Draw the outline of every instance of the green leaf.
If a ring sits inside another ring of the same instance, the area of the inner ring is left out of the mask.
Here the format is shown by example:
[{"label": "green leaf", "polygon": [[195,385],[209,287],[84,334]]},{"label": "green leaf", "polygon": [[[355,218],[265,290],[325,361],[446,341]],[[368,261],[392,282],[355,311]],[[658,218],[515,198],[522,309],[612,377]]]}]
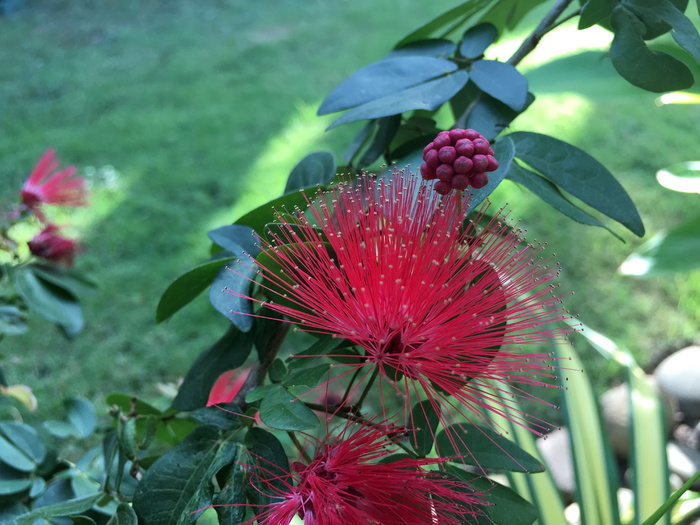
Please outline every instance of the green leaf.
[{"label": "green leaf", "polygon": [[668,230],[657,234],[643,244],[621,264],[619,271],[623,274],[641,278],[648,278],[689,271],[700,267],[700,214]]},{"label": "green leaf", "polygon": [[190,415],[201,424],[214,426],[222,430],[229,430],[236,427],[240,424],[240,415],[242,411],[240,407],[233,403],[220,403],[215,406],[207,407],[195,410]]},{"label": "green leaf", "polygon": [[248,297],[253,278],[256,274],[256,268],[252,260],[244,256],[244,258],[236,260],[231,264],[221,268],[211,284],[209,292],[209,300],[216,310],[223,315],[237,328],[243,332],[248,332],[253,326],[253,307],[252,302]]},{"label": "green leaf", "polygon": [[18,422],[10,421],[0,422],[0,432],[25,455],[27,456],[37,465],[41,464],[46,458],[46,447],[39,437],[36,431],[28,425]]},{"label": "green leaf", "polygon": [[505,29],[514,29],[523,18],[532,10],[540,4],[548,0],[499,0],[491,3],[494,4],[481,19],[482,22],[489,22],[498,28],[501,33]]},{"label": "green leaf", "polygon": [[498,30],[491,24],[487,23],[483,23],[470,28],[466,31],[460,43],[459,50],[460,54],[465,57],[475,59],[481,57],[486,49],[498,38]]},{"label": "green leaf", "polygon": [[106,396],[105,403],[109,406],[117,406],[124,414],[130,414],[133,410],[136,415],[160,415],[162,412],[158,409],[134,396],[118,393],[113,393]]},{"label": "green leaf", "polygon": [[306,387],[307,389],[311,389],[317,387],[322,379],[328,376],[328,372],[330,368],[330,363],[323,363],[318,365],[305,368],[298,368],[290,372],[287,377],[283,378],[282,383],[286,388],[295,387]]},{"label": "green leaf", "polygon": [[97,423],[97,419],[93,405],[87,399],[76,397],[72,397],[63,402],[67,412],[68,421],[79,431],[81,437],[86,438],[90,436],[94,431]]},{"label": "green leaf", "polygon": [[63,289],[69,293],[75,298],[81,295],[89,295],[94,294],[97,285],[75,270],[58,266],[52,266],[38,263],[34,263],[30,265],[33,272],[41,279],[58,287]]},{"label": "green leaf", "polygon": [[380,156],[388,151],[390,145],[398,130],[402,120],[400,115],[395,115],[378,119],[377,131],[372,142],[357,163],[358,167],[368,166],[377,160]]},{"label": "green leaf", "polygon": [[415,404],[412,410],[410,422],[411,430],[411,444],[416,453],[421,457],[425,457],[433,448],[436,430],[439,424],[439,418],[432,404],[428,399]]},{"label": "green leaf", "polygon": [[675,191],[687,193],[700,193],[700,161],[691,161],[679,163],[658,171],[656,177],[659,184],[668,189]]},{"label": "green leaf", "polygon": [[515,153],[515,147],[510,138],[512,134],[498,140],[493,146],[494,154],[499,163],[498,169],[488,174],[489,181],[487,185],[479,189],[472,189],[469,201],[469,210],[473,210],[490,195],[505,177],[508,172]]},{"label": "green leaf", "polygon": [[235,224],[223,226],[209,231],[207,235],[217,245],[227,251],[238,256],[248,254],[254,257],[259,253],[259,238],[253,229],[246,226]]},{"label": "green leaf", "polygon": [[195,361],[186,375],[176,397],[173,402],[172,407],[178,410],[193,410],[205,406],[212,387],[216,380],[223,371],[230,370],[238,367],[244,363],[252,347],[253,339],[251,333],[244,333],[232,326],[227,331],[213,346],[201,353]]},{"label": "green leaf", "polygon": [[482,492],[490,505],[481,507],[488,516],[482,518],[480,516],[477,523],[501,525],[531,525],[538,518],[537,513],[533,506],[511,489],[491,480],[448,465],[447,469],[449,473],[461,480],[467,482],[476,492]]},{"label": "green leaf", "polygon": [[198,266],[184,273],[171,283],[161,297],[157,307],[156,318],[156,322],[160,323],[170,317],[194,299],[213,282],[222,267],[230,260],[234,259],[233,255],[209,261]]},{"label": "green leaf", "polygon": [[576,206],[563,196],[555,184],[533,172],[522,167],[516,163],[512,163],[506,177],[512,181],[525,187],[561,213],[578,222],[584,224],[597,226],[607,230],[619,239],[622,240],[616,233],[605,225]]},{"label": "green leaf", "polygon": [[675,41],[692,56],[695,61],[700,64],[700,37],[697,30],[691,21],[674,4],[667,0],[632,0],[627,3],[630,9],[639,15],[644,15],[656,17],[671,26],[673,30],[671,34]]},{"label": "green leaf", "polygon": [[575,197],[625,226],[638,236],[644,235],[644,227],[636,208],[623,188],[605,167],[588,154],[572,145],[548,136],[530,132],[517,132],[506,135],[514,141],[516,151],[515,156]]},{"label": "green leaf", "polygon": [[133,508],[141,521],[148,525],[183,525],[195,522],[198,514],[196,511],[210,504],[214,489],[212,478],[225,466],[234,462],[237,454],[236,443],[220,438],[218,429],[207,425],[196,429],[180,444],[159,458],[148,470],[138,485],[134,495]]},{"label": "green leaf", "polygon": [[35,520],[57,517],[76,515],[91,509],[103,496],[102,492],[61,502],[51,505],[43,506],[35,509],[28,513],[17,518],[16,525],[30,525],[34,524]]},{"label": "green leaf", "polygon": [[389,53],[386,58],[403,56],[408,55],[413,55],[430,56],[440,58],[446,58],[453,54],[457,48],[456,44],[450,40],[444,39],[425,39],[412,42],[400,47],[398,47]]},{"label": "green leaf", "polygon": [[479,131],[487,140],[491,141],[509,125],[516,117],[522,113],[534,102],[535,98],[531,93],[527,93],[527,97],[525,105],[521,110],[516,111],[492,97],[484,93],[477,99],[476,103],[470,111],[467,117],[465,127],[474,129]]},{"label": "green leaf", "polygon": [[258,401],[262,399],[283,387],[278,384],[273,384],[271,385],[265,385],[259,386],[247,393],[245,397],[246,402],[251,403]]},{"label": "green leaf", "polygon": [[402,113],[406,111],[422,109],[432,111],[437,109],[459,91],[466,83],[469,78],[467,71],[458,71],[427,82],[413,86],[361,105],[349,110],[331,124],[327,129],[331,129],[343,124],[360,120],[378,118]]},{"label": "green leaf", "polygon": [[429,56],[406,55],[402,56],[387,58],[369,65],[357,71],[335,88],[325,99],[318,110],[319,116],[358,106],[390,96],[433,79],[455,71],[458,67],[454,62]]},{"label": "green leaf", "polygon": [[434,35],[447,26],[451,26],[451,30],[454,30],[489,4],[493,0],[466,0],[465,2],[445,12],[412,32],[397,43],[396,48],[400,48],[412,42],[428,38]]},{"label": "green leaf", "polygon": [[[265,479],[270,480],[269,484],[282,492],[285,488],[285,482],[290,470],[287,456],[283,446],[274,435],[260,428],[254,427],[247,432],[243,442],[264,474]],[[265,495],[274,493],[267,484],[262,484],[258,487],[252,487],[252,483],[248,488],[248,497],[253,504],[262,505],[268,505],[272,499]]]},{"label": "green leaf", "polygon": [[109,520],[106,525],[138,525],[138,521],[137,516],[131,506],[126,503],[120,503],[117,508],[116,512]]},{"label": "green leaf", "polygon": [[47,319],[60,325],[64,331],[67,337],[72,337],[82,330],[84,323],[81,309],[73,297],[62,289],[45,282],[38,278],[29,265],[23,266],[11,267],[10,276],[11,281],[18,295],[24,300],[28,307]]},{"label": "green leaf", "polygon": [[698,471],[682,486],[677,490],[651,515],[641,525],[655,525],[665,514],[669,512],[672,508],[686,492],[691,490],[693,486],[700,477],[700,471]]},{"label": "green leaf", "polygon": [[583,6],[579,19],[578,28],[580,30],[585,29],[594,25],[610,15],[615,7],[619,4],[619,0],[588,0]]},{"label": "green leaf", "polygon": [[18,307],[11,305],[0,305],[0,335],[17,335],[26,332],[27,328],[26,321],[26,315]]},{"label": "green leaf", "polygon": [[300,368],[305,368],[318,361],[311,356],[326,356],[342,344],[346,340],[327,334],[323,334],[309,348],[301,352],[291,355],[287,360],[287,366],[290,371]]},{"label": "green leaf", "polygon": [[0,461],[0,496],[6,496],[23,492],[29,490],[33,482],[31,477],[27,477],[26,473],[17,470]]},{"label": "green leaf", "polygon": [[272,428],[289,431],[306,430],[313,428],[318,425],[318,419],[314,413],[309,408],[305,406],[301,400],[297,399],[283,388],[278,388],[264,397],[260,406],[260,419],[267,425]]},{"label": "green leaf", "polygon": [[15,469],[24,472],[33,472],[36,468],[36,463],[23,451],[18,448],[11,442],[1,435],[0,436],[0,460]]},{"label": "green leaf", "polygon": [[[317,185],[325,185],[329,183],[336,174],[336,166],[335,159],[332,153],[325,151],[321,151],[308,154],[294,167],[287,181],[284,192],[285,195],[299,190]],[[258,255],[255,252],[253,256]]]},{"label": "green leaf", "polygon": [[258,232],[262,232],[267,223],[274,222],[276,218],[275,211],[293,210],[296,206],[303,207],[308,202],[303,189],[298,192],[287,194],[266,203],[250,211],[235,221],[235,224],[246,225]]},{"label": "green leaf", "polygon": [[630,83],[648,91],[655,92],[675,91],[685,89],[693,85],[694,79],[692,72],[685,64],[668,54],[649,49],[643,39],[646,29],[643,23],[627,8],[621,5],[614,8],[612,15],[612,23],[615,34],[610,50],[610,57],[617,72]]},{"label": "green leaf", "polygon": [[[581,524],[593,524],[604,523],[614,525],[620,523],[617,495],[619,477],[602,419],[597,399],[592,385],[586,375],[578,373],[573,381],[569,381],[569,388],[562,389],[562,403],[567,427],[569,431],[574,468],[577,499],[581,512]],[[564,380],[566,375],[570,375],[570,371],[583,370],[583,365],[578,354],[570,344],[556,344],[554,353],[559,361],[566,362],[566,368],[555,368],[558,375]]]},{"label": "green leaf", "polygon": [[510,64],[489,60],[479,60],[474,63],[470,72],[470,79],[484,92],[508,106],[515,111],[522,111],[527,103],[528,93],[528,80]]},{"label": "green leaf", "polygon": [[77,438],[81,437],[77,428],[69,422],[56,420],[47,420],[42,422],[42,426],[47,432],[56,437],[60,438],[73,437]]},{"label": "green leaf", "polygon": [[535,458],[523,450],[511,441],[487,427],[466,423],[468,424],[453,425],[438,433],[436,440],[436,448],[441,456],[461,456],[456,460],[468,465],[472,465],[487,469],[499,469],[517,472],[544,472],[544,466]]},{"label": "green leaf", "polygon": [[220,525],[238,525],[244,521],[246,512],[245,480],[245,472],[240,463],[236,463],[231,466],[229,475],[225,482],[223,489],[218,493],[214,495],[212,502],[216,511]]}]

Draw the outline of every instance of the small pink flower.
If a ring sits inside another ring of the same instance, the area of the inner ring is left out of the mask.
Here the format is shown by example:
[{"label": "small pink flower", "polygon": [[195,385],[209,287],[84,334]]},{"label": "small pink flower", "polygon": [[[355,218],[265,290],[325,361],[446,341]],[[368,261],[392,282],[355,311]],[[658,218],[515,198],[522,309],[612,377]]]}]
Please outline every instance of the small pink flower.
[{"label": "small pink flower", "polygon": [[[466,199],[459,204],[455,192],[442,198],[411,174],[397,170],[389,182],[363,177],[359,181],[342,183],[316,197],[304,214],[279,213],[282,233],[262,247],[263,256],[250,263],[257,266],[270,301],[257,301],[285,316],[305,330],[346,339],[363,349],[359,363],[334,365],[336,370],[346,367],[336,380],[362,368],[359,381],[365,381],[377,370],[382,403],[393,392],[408,415],[414,402],[428,398],[444,425],[467,420],[490,423],[489,412],[495,412],[535,432],[544,432],[550,426],[520,410],[522,400],[534,397],[518,387],[522,385],[551,386],[554,362],[550,353],[524,351],[523,346],[565,341],[570,328],[559,322],[568,316],[548,284],[559,272],[540,257],[544,246],[524,244],[518,230],[513,229],[499,213],[483,227],[477,218],[464,224]],[[503,393],[499,385],[509,385],[516,395]]]},{"label": "small pink flower", "polygon": [[28,242],[28,246],[31,253],[36,256],[53,262],[65,264],[72,267],[75,256],[79,250],[78,244],[75,240],[64,237],[58,234],[59,228],[54,224],[48,224],[45,228],[30,241]]},{"label": "small pink flower", "polygon": [[38,217],[43,220],[43,215],[40,210],[40,206],[44,204],[51,204],[67,206],[83,206],[87,205],[86,199],[85,178],[73,176],[77,171],[74,166],[69,166],[60,171],[56,171],[59,165],[54,150],[47,150],[37,164],[31,174],[22,187],[21,192],[21,199],[25,207],[35,212]]},{"label": "small pink flower", "polygon": [[260,459],[258,465],[246,465],[252,472],[251,481],[259,492],[269,497],[271,503],[257,506],[261,511],[256,518],[259,525],[287,525],[297,514],[306,524],[321,525],[403,525],[407,524],[426,525],[440,524],[453,525],[464,523],[465,519],[483,513],[480,507],[487,504],[469,485],[436,471],[426,470],[425,467],[438,465],[446,460],[439,458],[407,458],[390,461],[390,456],[401,450],[391,442],[401,437],[397,431],[365,423],[359,426],[349,423],[336,437],[327,437],[317,444],[314,456],[308,464],[297,462],[292,464],[292,472],[281,474],[274,472]]}]

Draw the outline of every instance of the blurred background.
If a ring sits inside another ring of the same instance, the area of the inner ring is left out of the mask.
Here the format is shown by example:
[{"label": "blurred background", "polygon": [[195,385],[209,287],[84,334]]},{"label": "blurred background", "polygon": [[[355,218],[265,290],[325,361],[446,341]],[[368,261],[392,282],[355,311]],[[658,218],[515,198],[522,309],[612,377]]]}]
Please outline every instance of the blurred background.
[{"label": "blurred background", "polygon": [[[23,1],[0,18],[0,203],[16,203],[20,186],[45,148],[55,148],[65,164],[75,164],[92,186],[91,206],[65,216],[85,244],[75,266],[99,283],[97,294],[82,298],[87,328],[70,342],[53,325],[34,315],[27,334],[0,340],[1,365],[9,382],[30,385],[39,400],[39,416],[55,413],[64,397],[81,394],[102,407],[105,394],[119,391],[153,399],[184,375],[196,356],[218,338],[229,323],[209,305],[205,294],[166,323],[155,325],[155,309],[161,295],[172,279],[209,257],[207,230],[231,222],[251,208],[280,195],[291,168],[310,151],[329,149],[339,158],[362,122],[324,132],[334,115],[318,118],[315,110],[332,88],[354,71],[384,56],[401,36],[456,4],[448,0],[399,0],[378,5],[373,0],[193,1],[175,0]],[[597,27],[582,32],[566,25],[546,37],[522,65],[537,98],[532,108],[511,124],[511,129],[547,133],[584,149],[612,171],[636,203],[649,235],[689,217],[697,210],[697,195],[670,192],[657,185],[654,172],[676,162],[700,159],[698,132],[700,105],[658,105],[656,96],[627,85],[596,52],[569,61],[569,55],[606,48],[612,35]],[[624,244],[604,230],[575,224],[516,186],[505,181],[491,198],[498,207],[507,203],[532,239],[547,242],[563,269],[560,281],[567,308],[584,322],[630,349],[642,365],[649,365],[664,354],[700,340],[700,271],[643,281],[616,274],[617,267],[642,240],[617,227]],[[589,348],[581,347],[587,372],[602,389],[614,383],[622,371]],[[491,58],[507,59],[541,12],[536,10],[514,33],[506,34]],[[598,66],[598,76],[580,66],[582,58]]]}]

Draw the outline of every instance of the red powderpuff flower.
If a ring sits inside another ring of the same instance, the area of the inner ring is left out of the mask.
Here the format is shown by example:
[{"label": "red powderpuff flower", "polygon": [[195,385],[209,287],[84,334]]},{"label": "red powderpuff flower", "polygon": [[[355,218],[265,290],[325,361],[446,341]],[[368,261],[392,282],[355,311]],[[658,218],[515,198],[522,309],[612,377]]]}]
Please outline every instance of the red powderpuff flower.
[{"label": "red powderpuff flower", "polygon": [[59,165],[54,150],[47,150],[37,164],[29,177],[21,188],[21,198],[25,207],[32,210],[43,220],[43,216],[38,208],[43,204],[52,204],[68,206],[85,206],[87,194],[85,187],[85,179],[81,177],[73,177],[77,170],[74,166],[69,166],[60,171],[56,171]]},{"label": "red powderpuff flower", "polygon": [[487,504],[468,484],[423,467],[438,465],[446,460],[441,458],[407,458],[391,461],[386,459],[397,451],[390,441],[400,438],[398,431],[365,423],[355,429],[349,424],[334,438],[327,437],[317,445],[314,457],[306,464],[297,462],[292,465],[294,472],[280,475],[276,467],[266,468],[262,459],[258,465],[246,465],[252,470],[251,483],[270,503],[266,505],[254,505],[261,510],[256,519],[259,525],[286,525],[297,515],[308,525],[365,525],[369,524],[392,525],[431,525],[435,524],[454,525],[464,523],[464,519],[483,513],[480,507]]},{"label": "red powderpuff flower", "polygon": [[54,224],[49,224],[38,234],[33,239],[28,242],[28,246],[31,253],[36,256],[44,259],[58,263],[63,263],[69,266],[73,265],[75,256],[79,250],[79,246],[75,240],[64,237],[58,234],[59,228]]},{"label": "red powderpuff flower", "polygon": [[[397,170],[389,183],[362,176],[358,183],[341,183],[316,198],[305,214],[278,214],[282,232],[261,247],[263,254],[256,262],[263,286],[271,299],[259,303],[286,316],[304,330],[346,339],[362,348],[364,359],[358,364],[339,364],[335,367],[348,367],[341,377],[363,367],[362,381],[376,370],[383,403],[389,387],[403,400],[406,415],[415,401],[428,398],[443,423],[481,420],[489,424],[488,411],[495,412],[537,433],[548,429],[548,425],[519,410],[520,400],[533,398],[517,385],[548,385],[553,375],[552,354],[525,352],[521,346],[563,341],[570,328],[556,322],[568,317],[547,285],[559,272],[539,256],[544,247],[523,244],[519,233],[498,214],[481,230],[476,219],[463,224],[466,207],[454,193],[442,198],[410,174]],[[508,384],[517,396],[500,391],[499,384]]]}]

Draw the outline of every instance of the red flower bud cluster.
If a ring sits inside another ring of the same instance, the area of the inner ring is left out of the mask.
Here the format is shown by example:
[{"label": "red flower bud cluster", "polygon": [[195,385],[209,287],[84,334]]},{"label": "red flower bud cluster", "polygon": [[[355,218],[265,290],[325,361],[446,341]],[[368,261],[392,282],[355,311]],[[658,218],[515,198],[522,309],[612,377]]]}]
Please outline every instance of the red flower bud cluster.
[{"label": "red flower bud cluster", "polygon": [[430,180],[438,179],[434,186],[434,190],[444,196],[453,190],[463,190],[470,186],[476,189],[484,187],[488,182],[488,177],[485,173],[496,170],[499,165],[494,156],[488,140],[476,131],[472,129],[454,129],[447,131],[442,131],[437,136],[424,150],[422,158],[425,162],[419,167],[423,179]]}]

